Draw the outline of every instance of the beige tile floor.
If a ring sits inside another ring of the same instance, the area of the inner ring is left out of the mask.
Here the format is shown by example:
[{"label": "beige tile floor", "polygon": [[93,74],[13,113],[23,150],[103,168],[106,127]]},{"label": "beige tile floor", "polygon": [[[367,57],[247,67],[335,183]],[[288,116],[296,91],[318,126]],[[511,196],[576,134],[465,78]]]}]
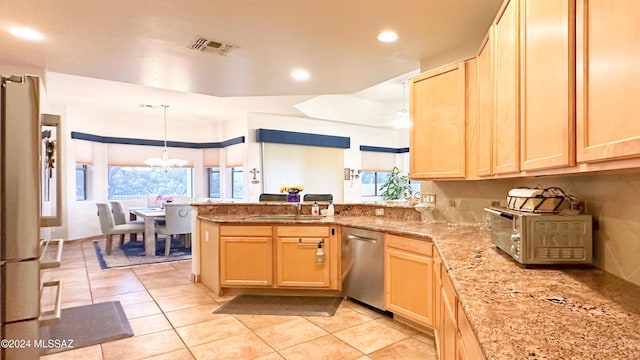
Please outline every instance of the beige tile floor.
[{"label": "beige tile floor", "polygon": [[[41,357],[46,360],[137,359],[232,359],[236,360],[251,359],[395,359],[436,359],[433,339],[351,301],[343,301],[334,317],[269,316],[249,315],[220,315],[211,313],[231,297],[218,297],[202,285],[190,282],[191,262],[168,263],[121,269],[101,270],[91,241],[66,242],[61,268],[42,271],[43,280],[60,277],[64,278],[63,295],[63,308],[119,299],[122,304],[135,335],[129,338]],[[53,294],[44,293],[43,307],[51,307]]]}]

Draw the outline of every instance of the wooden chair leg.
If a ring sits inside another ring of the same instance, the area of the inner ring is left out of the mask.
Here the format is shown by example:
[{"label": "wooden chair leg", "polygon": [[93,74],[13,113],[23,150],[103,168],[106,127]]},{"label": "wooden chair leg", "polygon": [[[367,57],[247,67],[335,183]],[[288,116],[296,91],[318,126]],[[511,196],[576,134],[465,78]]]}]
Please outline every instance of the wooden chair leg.
[{"label": "wooden chair leg", "polygon": [[106,254],[109,255],[111,254],[112,246],[112,234],[107,234],[106,237]]}]

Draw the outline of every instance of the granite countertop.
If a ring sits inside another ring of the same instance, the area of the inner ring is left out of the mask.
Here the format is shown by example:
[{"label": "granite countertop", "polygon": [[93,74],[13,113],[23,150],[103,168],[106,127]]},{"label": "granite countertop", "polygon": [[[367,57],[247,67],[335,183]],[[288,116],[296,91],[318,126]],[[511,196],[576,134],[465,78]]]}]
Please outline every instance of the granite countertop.
[{"label": "granite countertop", "polygon": [[[640,359],[640,287],[593,267],[523,267],[492,245],[488,234],[474,227],[449,228],[445,225],[370,216],[337,216],[312,223],[334,224],[371,229],[433,242],[440,254],[465,312],[488,359]],[[200,216],[201,219],[224,223],[244,222],[245,215],[228,215]],[[286,220],[277,223],[310,223],[306,221]]]}]

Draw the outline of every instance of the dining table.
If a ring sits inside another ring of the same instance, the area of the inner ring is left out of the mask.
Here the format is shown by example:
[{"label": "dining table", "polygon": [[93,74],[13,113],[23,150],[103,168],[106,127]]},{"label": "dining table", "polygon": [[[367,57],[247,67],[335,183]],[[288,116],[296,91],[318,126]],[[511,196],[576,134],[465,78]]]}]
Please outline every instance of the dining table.
[{"label": "dining table", "polygon": [[131,221],[139,217],[144,220],[144,231],[145,237],[144,244],[146,256],[155,256],[155,220],[164,219],[165,215],[165,210],[161,208],[137,207],[129,208]]}]

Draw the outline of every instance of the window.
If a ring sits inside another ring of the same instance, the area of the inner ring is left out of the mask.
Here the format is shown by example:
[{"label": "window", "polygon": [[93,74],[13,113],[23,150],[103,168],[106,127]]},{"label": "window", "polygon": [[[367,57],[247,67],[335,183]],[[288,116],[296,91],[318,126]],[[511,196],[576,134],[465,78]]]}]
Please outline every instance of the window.
[{"label": "window", "polygon": [[87,200],[87,175],[88,165],[84,164],[76,164],[75,167],[76,192],[76,201],[83,201]]},{"label": "window", "polygon": [[[391,172],[362,172],[360,176],[361,176],[361,196],[366,197],[380,196],[380,188],[387,180]],[[421,188],[420,181],[411,180],[410,184],[413,190],[413,193],[420,192]]]},{"label": "window", "polygon": [[162,168],[140,167],[110,166],[108,174],[108,199],[123,199],[144,198],[148,196],[161,194],[172,195],[179,197],[192,197],[192,168],[171,168],[165,172]]},{"label": "window", "polygon": [[244,199],[243,188],[244,183],[243,172],[243,167],[234,167],[231,173],[232,195],[232,199]]},{"label": "window", "polygon": [[387,180],[391,172],[362,172],[360,176],[361,176],[361,196],[366,197],[380,196],[380,188]]},{"label": "window", "polygon": [[410,184],[413,190],[413,194],[420,193],[421,191],[421,185],[420,181],[416,180],[410,180]]},{"label": "window", "polygon": [[220,198],[220,168],[208,168],[208,198]]}]

